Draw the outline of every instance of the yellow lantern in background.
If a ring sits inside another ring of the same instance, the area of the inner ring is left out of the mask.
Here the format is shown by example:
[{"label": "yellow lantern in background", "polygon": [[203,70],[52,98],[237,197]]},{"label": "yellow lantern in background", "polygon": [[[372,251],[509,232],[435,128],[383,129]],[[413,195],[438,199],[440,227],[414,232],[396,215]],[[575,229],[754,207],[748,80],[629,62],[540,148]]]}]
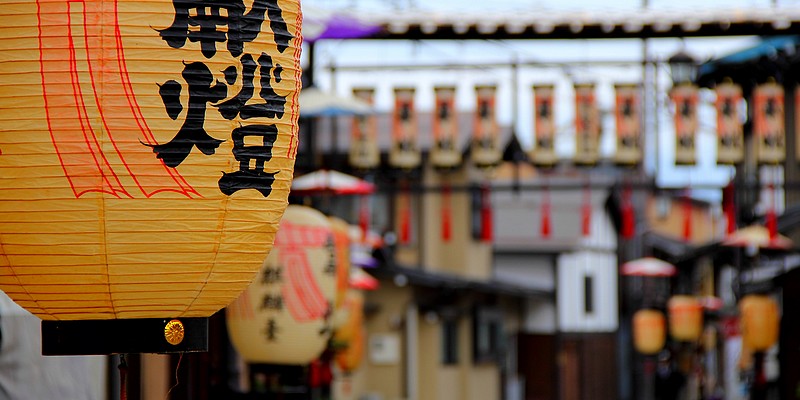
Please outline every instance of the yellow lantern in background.
[{"label": "yellow lantern in background", "polygon": [[347,321],[335,331],[333,339],[337,346],[342,346],[343,350],[339,351],[336,356],[337,365],[345,372],[350,372],[358,368],[363,358],[365,349],[366,333],[364,323],[364,294],[359,290],[349,290],[347,294],[344,307],[347,314]]},{"label": "yellow lantern in background", "polygon": [[661,311],[650,309],[644,309],[636,312],[633,316],[633,332],[634,346],[638,352],[648,355],[657,354],[664,347],[666,339],[666,321],[664,315]]},{"label": "yellow lantern in background", "polygon": [[741,316],[740,320],[741,326],[743,346],[755,352],[759,352],[766,351],[777,342],[779,334],[780,317],[779,313],[778,306],[774,300],[768,296],[751,294],[743,297],[739,304],[739,308]]},{"label": "yellow lantern in background", "polygon": [[670,298],[668,302],[669,322],[669,328],[671,337],[678,341],[693,342],[699,340],[703,332],[703,308],[701,302],[693,296],[685,295],[675,295]]},{"label": "yellow lantern in background", "polygon": [[290,205],[286,210],[272,251],[252,285],[247,288],[238,299],[227,308],[226,317],[229,336],[234,347],[246,362],[256,363],[299,365],[308,364],[322,353],[331,334],[330,318],[336,287],[335,262],[332,225],[329,219],[319,211],[304,206]]},{"label": "yellow lantern in background", "polygon": [[[277,227],[286,206],[297,148],[297,132],[301,11],[298,0],[283,0],[246,7],[242,2],[177,7],[173,1],[98,0],[94,1],[16,0],[0,3],[0,159],[0,288],[20,305],[46,321],[157,319],[168,322],[173,318],[208,317],[232,301],[249,285],[271,248]],[[213,32],[195,29],[196,21],[211,18],[211,14],[224,14],[227,24]]]}]

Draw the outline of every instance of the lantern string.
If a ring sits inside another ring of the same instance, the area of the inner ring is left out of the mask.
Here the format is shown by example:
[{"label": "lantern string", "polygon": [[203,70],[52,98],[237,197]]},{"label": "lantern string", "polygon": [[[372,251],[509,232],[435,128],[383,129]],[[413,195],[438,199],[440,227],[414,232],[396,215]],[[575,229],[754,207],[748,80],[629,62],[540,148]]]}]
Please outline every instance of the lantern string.
[{"label": "lantern string", "polygon": [[120,376],[120,400],[127,400],[127,378],[128,366],[126,360],[125,354],[120,354],[119,358],[120,360],[118,367]]},{"label": "lantern string", "polygon": [[175,389],[179,384],[180,383],[179,378],[179,371],[180,365],[184,354],[182,351],[179,356],[178,363],[177,361],[175,372],[175,384],[171,387],[169,389],[165,396],[165,400],[169,399],[169,396],[173,389]]}]

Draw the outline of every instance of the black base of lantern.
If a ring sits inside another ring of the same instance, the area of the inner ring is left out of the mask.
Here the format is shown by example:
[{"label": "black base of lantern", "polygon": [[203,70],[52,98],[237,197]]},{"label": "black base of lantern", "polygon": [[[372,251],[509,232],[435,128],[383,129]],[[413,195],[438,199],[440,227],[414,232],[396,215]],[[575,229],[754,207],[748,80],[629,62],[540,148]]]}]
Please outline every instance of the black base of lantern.
[{"label": "black base of lantern", "polygon": [[165,319],[147,319],[86,320],[72,321],[41,321],[42,355],[92,355],[134,353],[155,353],[200,352],[208,351],[208,318],[187,318]]}]

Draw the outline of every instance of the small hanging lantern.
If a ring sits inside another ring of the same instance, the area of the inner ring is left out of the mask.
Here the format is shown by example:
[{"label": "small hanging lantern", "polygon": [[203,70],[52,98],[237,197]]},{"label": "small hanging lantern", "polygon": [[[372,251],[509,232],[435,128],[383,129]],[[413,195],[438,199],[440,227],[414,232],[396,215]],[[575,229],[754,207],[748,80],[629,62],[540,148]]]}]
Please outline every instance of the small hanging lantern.
[{"label": "small hanging lantern", "polygon": [[533,85],[534,99],[534,137],[535,141],[534,146],[529,156],[534,165],[542,167],[551,167],[558,161],[555,149],[555,141],[556,129],[554,111],[554,103],[555,89],[553,85]]},{"label": "small hanging lantern", "polygon": [[446,170],[457,168],[461,164],[462,160],[461,152],[458,147],[459,142],[458,133],[458,116],[455,106],[455,101],[456,91],[455,87],[434,87],[435,101],[435,111],[433,117],[433,137],[434,141],[430,156],[430,160],[434,168]]},{"label": "small hanging lantern", "polygon": [[635,166],[639,164],[642,158],[641,141],[641,100],[640,102],[641,90],[639,85],[631,84],[615,84],[616,99],[615,103],[616,141],[616,149],[614,160],[618,165]]},{"label": "small hanging lantern", "polygon": [[335,357],[338,366],[345,372],[351,372],[358,368],[362,362],[365,351],[366,334],[364,324],[364,294],[359,290],[350,289],[347,294],[344,306],[347,314],[346,320],[334,333],[333,339],[335,347],[339,349]]},{"label": "small hanging lantern", "polygon": [[599,158],[600,122],[599,110],[597,106],[594,84],[576,84],[574,88],[575,92],[575,140],[576,147],[575,152],[574,162],[579,165],[591,166],[596,164]]},{"label": "small hanging lantern", "polygon": [[721,84],[717,85],[716,90],[717,134],[718,138],[717,151],[717,164],[735,164],[744,161],[744,140],[742,118],[740,107],[743,100],[742,88],[729,80]]},{"label": "small hanging lantern", "polygon": [[784,93],[783,87],[772,81],[757,86],[753,92],[753,132],[756,140],[757,158],[758,162],[764,164],[777,164],[785,161],[785,142]]},{"label": "small hanging lantern", "polygon": [[[348,155],[349,163],[354,167],[360,169],[373,169],[378,167],[380,162],[380,151],[378,141],[377,116],[373,114],[353,116],[351,142]],[[354,88],[353,93],[354,97],[370,105],[374,104],[374,94],[375,90],[372,88]]]},{"label": "small hanging lantern", "polygon": [[255,280],[240,297],[227,308],[226,319],[231,343],[244,360],[251,363],[306,365],[319,356],[325,348],[332,332],[331,320],[337,285],[335,243],[330,219],[320,212],[305,206],[289,205],[281,222],[272,252],[266,260]]},{"label": "small hanging lantern", "polygon": [[743,297],[739,302],[740,320],[743,343],[751,350],[757,352],[761,352],[766,351],[776,343],[779,335],[780,315],[777,303],[770,296],[751,294]]},{"label": "small hanging lantern", "polygon": [[656,354],[662,350],[666,341],[666,322],[663,312],[652,309],[644,309],[636,312],[633,316],[633,333],[634,347],[639,353],[647,355],[652,355]]},{"label": "small hanging lantern", "polygon": [[496,119],[496,86],[476,86],[477,108],[475,114],[475,119],[473,137],[471,143],[471,158],[475,165],[480,168],[491,168],[499,164],[502,159],[502,153],[499,141],[499,129]]},{"label": "small hanging lantern", "polygon": [[415,92],[415,88],[397,88],[394,90],[395,96],[395,107],[393,115],[392,136],[392,143],[389,155],[389,163],[391,167],[399,169],[408,170],[419,167],[421,160],[421,155],[418,143],[418,132],[417,117],[414,100]]},{"label": "small hanging lantern", "polygon": [[701,303],[697,298],[687,295],[674,295],[668,300],[669,323],[669,329],[671,337],[677,341],[694,342],[700,339],[703,331],[703,307]]},{"label": "small hanging lantern", "polygon": [[[206,319],[235,299],[247,286],[268,254],[287,201],[297,149],[302,14],[297,0],[246,7],[227,2],[133,1],[79,1],[27,0],[0,3],[5,32],[0,39],[0,121],[0,233],[2,237],[0,289],[42,320],[44,354],[94,354],[204,350],[207,345],[186,349],[187,339],[208,337],[192,328],[187,320]],[[198,28],[193,21],[207,11],[215,15],[225,14],[224,27]]]}]

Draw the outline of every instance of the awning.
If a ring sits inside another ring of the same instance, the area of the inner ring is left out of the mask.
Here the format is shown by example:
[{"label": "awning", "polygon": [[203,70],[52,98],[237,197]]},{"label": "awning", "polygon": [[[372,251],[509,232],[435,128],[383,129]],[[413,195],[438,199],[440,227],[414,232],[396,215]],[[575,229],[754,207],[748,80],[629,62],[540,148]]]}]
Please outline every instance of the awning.
[{"label": "awning", "polygon": [[403,277],[409,285],[420,286],[437,289],[447,289],[463,291],[472,291],[489,294],[493,294],[524,298],[554,298],[554,291],[533,288],[496,281],[483,281],[473,280],[447,273],[427,271],[419,267],[399,266],[384,266],[364,270],[377,278],[394,280],[399,276]]}]

